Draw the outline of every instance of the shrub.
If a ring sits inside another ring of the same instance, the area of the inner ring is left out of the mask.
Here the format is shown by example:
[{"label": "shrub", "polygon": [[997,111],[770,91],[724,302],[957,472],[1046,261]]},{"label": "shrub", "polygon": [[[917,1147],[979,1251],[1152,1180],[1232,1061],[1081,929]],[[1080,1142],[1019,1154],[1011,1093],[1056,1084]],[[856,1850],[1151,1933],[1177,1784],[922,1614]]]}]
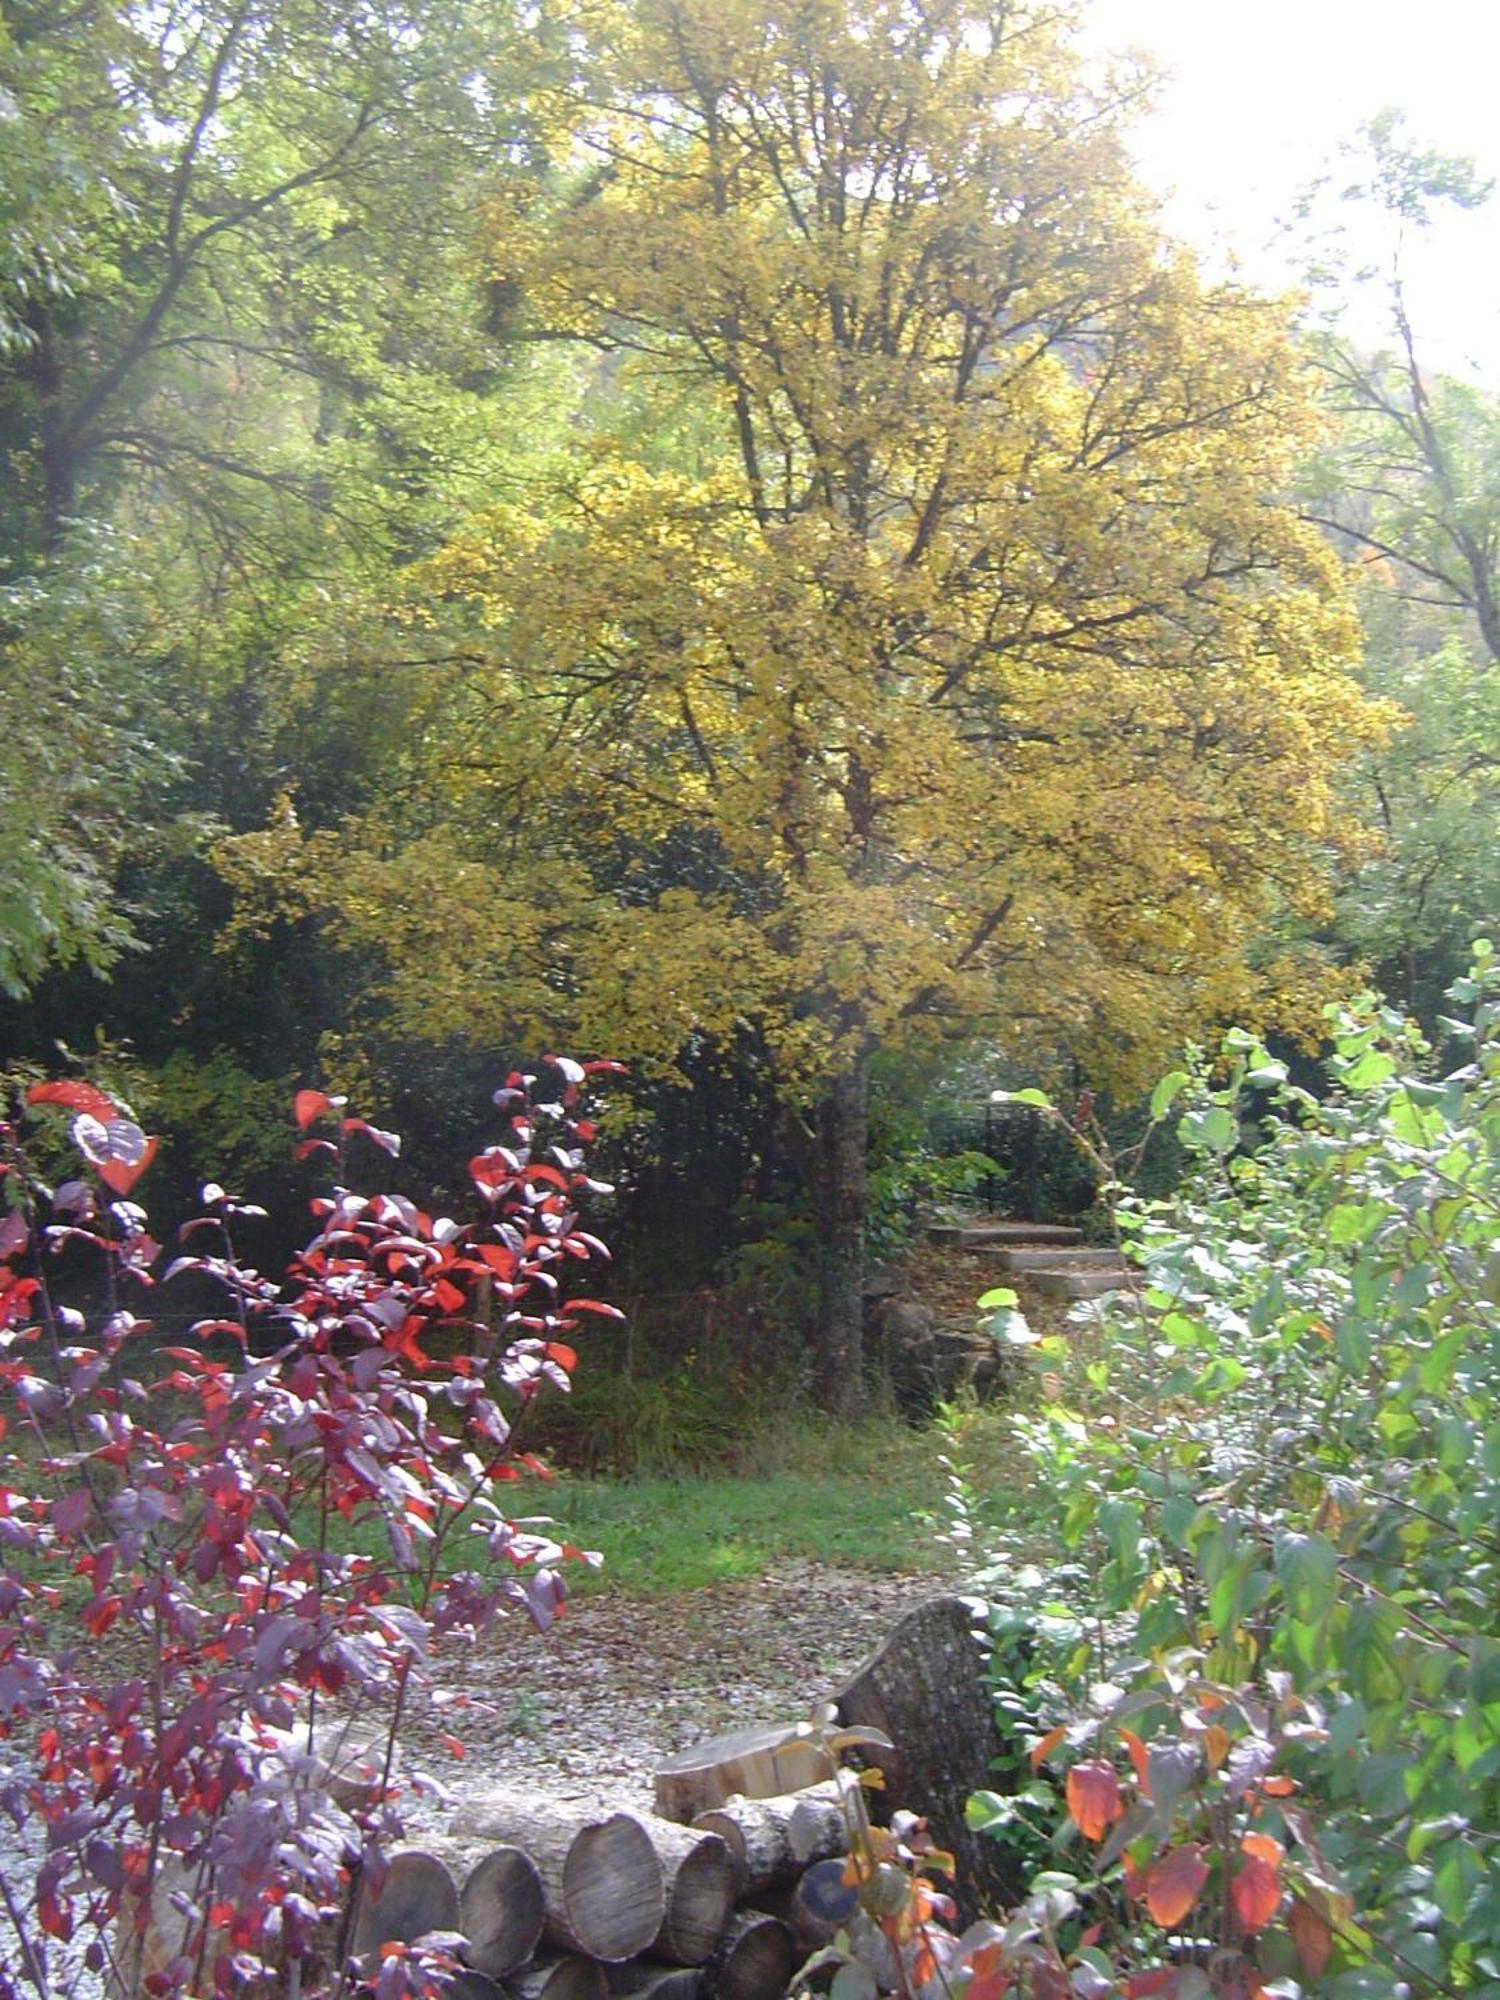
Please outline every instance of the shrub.
[{"label": "shrub", "polygon": [[[513,1074],[495,1095],[506,1133],[468,1163],[483,1212],[473,1224],[430,1215],[400,1195],[351,1192],[347,1161],[395,1155],[400,1142],[314,1090],[297,1094],[298,1156],[330,1161],[338,1185],[313,1204],[317,1231],[279,1286],[244,1261],[242,1245],[259,1212],[210,1184],[163,1278],[213,1284],[219,1302],[182,1345],[158,1348],[144,1316],[160,1251],[132,1194],[155,1146],[114,1100],[84,1082],[35,1084],[3,1137],[6,1211],[0,1231],[0,1391],[11,1406],[0,1468],[0,1730],[23,1741],[34,1768],[6,1783],[0,1806],[42,1853],[33,1884],[0,1866],[0,1906],[13,1938],[0,1970],[0,1996],[67,1991],[79,1963],[125,1994],[351,1991],[344,1949],[354,1893],[379,1883],[402,1818],[392,1748],[438,1643],[518,1609],[545,1627],[565,1596],[557,1565],[574,1552],[508,1517],[499,1498],[528,1467],[526,1419],[543,1387],[565,1390],[576,1356],[566,1337],[584,1316],[615,1313],[570,1285],[605,1248],[582,1227],[585,1066],[549,1057],[538,1078]],[[61,1246],[99,1258],[109,1302],[95,1333],[50,1294],[46,1259]],[[351,1709],[377,1711],[383,1729],[361,1786],[333,1788],[327,1764]],[[26,1129],[65,1115],[84,1171],[50,1189],[29,1168]],[[446,1961],[440,1946],[389,1955],[371,1975],[379,2000],[426,1992]]]},{"label": "shrub", "polygon": [[1248,1034],[1228,1038],[1226,1079],[1175,1071],[1152,1101],[1200,1165],[1181,1195],[1161,1203],[1120,1200],[1119,1219],[1145,1272],[1139,1308],[1122,1294],[1102,1310],[1105,1340],[1075,1362],[1061,1339],[1037,1342],[1041,1406],[1017,1421],[1038,1475],[1015,1533],[1028,1549],[1060,1544],[1066,1567],[1033,1579],[1029,1606],[1054,1620],[1049,1649],[1023,1681],[1037,1712],[1034,1788],[975,1802],[976,1821],[1008,1830],[1029,1814],[1066,1867],[1044,1880],[1031,1939],[1078,1994],[1286,1993],[1500,1995],[1500,1427],[1500,976],[1483,946],[1458,994],[1472,1018],[1444,1024],[1467,1059],[1445,1076],[1415,1030],[1373,998],[1334,1020],[1333,1092],[1323,1103],[1298,1088]]}]

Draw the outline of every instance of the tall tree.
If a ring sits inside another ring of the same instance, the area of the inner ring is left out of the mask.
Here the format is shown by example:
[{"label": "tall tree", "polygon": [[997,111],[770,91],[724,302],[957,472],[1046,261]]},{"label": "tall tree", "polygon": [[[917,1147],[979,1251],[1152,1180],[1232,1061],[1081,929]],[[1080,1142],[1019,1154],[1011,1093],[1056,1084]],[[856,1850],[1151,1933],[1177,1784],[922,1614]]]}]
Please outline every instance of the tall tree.
[{"label": "tall tree", "polygon": [[494,270],[520,292],[533,331],[587,341],[657,414],[653,442],[612,434],[602,401],[582,412],[578,469],[545,504],[494,509],[428,567],[425,579],[494,667],[457,683],[417,843],[387,814],[369,826],[362,862],[344,841],[337,882],[303,855],[304,875],[392,965],[391,1005],[427,1032],[546,1009],[601,1045],[667,1060],[685,1044],[757,1038],[789,1104],[802,1107],[820,1213],[819,1374],[830,1405],[858,1402],[868,1074],[872,1051],[976,1030],[1062,1032],[1099,1074],[1126,1078],[1203,1017],[1254,998],[1253,943],[1277,901],[1311,907],[1322,893],[1318,861],[1340,834],[1328,777],[1370,724],[1347,672],[1355,638],[1333,560],[1278,496],[1313,420],[1279,308],[1235,289],[1205,289],[1188,258],[1163,242],[1125,164],[1117,132],[1137,79],[1091,79],[1049,6],[883,0],[644,0],[576,10],[587,80],[567,111],[596,168],[555,196],[496,214]]},{"label": "tall tree", "polygon": [[[1309,201],[1309,215],[1321,219],[1320,268],[1339,283],[1343,308],[1313,348],[1336,421],[1331,439],[1305,475],[1306,512],[1349,560],[1366,636],[1365,684],[1405,709],[1408,722],[1355,767],[1352,794],[1383,837],[1382,847],[1341,895],[1336,933],[1344,947],[1370,960],[1381,983],[1431,1022],[1452,979],[1466,968],[1474,930],[1500,922],[1500,877],[1493,832],[1500,805],[1500,402],[1478,380],[1435,371],[1424,356],[1419,303],[1411,298],[1407,268],[1410,243],[1451,210],[1478,210],[1492,193],[1470,162],[1414,146],[1398,114],[1386,112],[1363,130],[1340,177],[1332,219]],[[1370,318],[1350,309],[1356,274],[1375,295],[1386,338],[1352,331]],[[1379,255],[1359,270],[1349,257],[1350,223],[1361,250],[1373,231]]]},{"label": "tall tree", "polygon": [[518,34],[508,0],[443,0],[422,9],[229,0],[194,6],[0,1],[0,626],[5,897],[0,902],[0,990],[16,992],[72,958],[103,967],[133,928],[158,959],[134,989],[125,964],[109,1002],[117,1030],[159,1023],[163,954],[186,1005],[213,983],[205,938],[218,892],[183,836],[167,840],[131,821],[181,818],[184,828],[259,824],[295,763],[305,810],[330,814],[359,800],[422,691],[392,667],[380,620],[392,569],[437,546],[458,517],[515,471],[516,446],[485,406],[514,387],[478,275],[478,196],[539,165],[522,82],[547,38]]}]

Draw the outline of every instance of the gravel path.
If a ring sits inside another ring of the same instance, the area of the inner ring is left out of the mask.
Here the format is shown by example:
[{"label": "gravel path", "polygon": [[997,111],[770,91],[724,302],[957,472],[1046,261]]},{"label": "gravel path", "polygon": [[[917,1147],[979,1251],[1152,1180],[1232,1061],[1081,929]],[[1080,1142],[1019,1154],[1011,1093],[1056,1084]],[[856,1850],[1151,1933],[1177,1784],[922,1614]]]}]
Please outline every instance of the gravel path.
[{"label": "gravel path", "polygon": [[[589,1806],[650,1808],[652,1771],[662,1757],[705,1736],[805,1717],[882,1640],[905,1609],[944,1588],[933,1573],[896,1576],[788,1561],[758,1579],[718,1585],[656,1601],[602,1595],[573,1601],[552,1632],[540,1636],[514,1618],[483,1648],[440,1661],[439,1686],[472,1706],[423,1714],[402,1736],[408,1777],[430,1773],[450,1796],[414,1800],[408,1817],[414,1831],[442,1826],[456,1809],[482,1804],[488,1789],[520,1787]],[[438,1741],[439,1725],[465,1743],[462,1761]]]}]

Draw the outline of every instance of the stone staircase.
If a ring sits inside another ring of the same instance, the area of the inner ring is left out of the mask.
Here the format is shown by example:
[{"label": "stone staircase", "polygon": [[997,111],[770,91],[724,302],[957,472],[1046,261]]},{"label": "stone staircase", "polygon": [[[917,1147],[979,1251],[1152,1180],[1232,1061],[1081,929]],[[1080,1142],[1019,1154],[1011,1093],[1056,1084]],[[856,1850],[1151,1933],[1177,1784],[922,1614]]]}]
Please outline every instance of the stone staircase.
[{"label": "stone staircase", "polygon": [[928,1229],[929,1241],[993,1263],[1042,1295],[1070,1300],[1084,1300],[1129,1287],[1137,1281],[1138,1271],[1114,1250],[1084,1246],[1082,1229],[1070,1226],[1009,1220],[960,1225],[934,1225]]}]

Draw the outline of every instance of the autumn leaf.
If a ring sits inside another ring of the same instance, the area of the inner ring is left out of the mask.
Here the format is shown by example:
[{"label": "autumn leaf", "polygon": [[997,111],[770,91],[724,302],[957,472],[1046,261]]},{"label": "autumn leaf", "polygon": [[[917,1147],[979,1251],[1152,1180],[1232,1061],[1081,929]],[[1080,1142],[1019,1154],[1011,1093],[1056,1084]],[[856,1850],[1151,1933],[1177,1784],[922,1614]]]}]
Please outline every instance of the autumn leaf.
[{"label": "autumn leaf", "polygon": [[1332,1950],[1333,1934],[1329,1921],[1301,1897],[1294,1897],[1287,1925],[1303,1972],[1311,1979],[1320,1978],[1325,1968]]},{"label": "autumn leaf", "polygon": [[1248,1935],[1262,1928],[1274,1917],[1280,1904],[1282,1892],[1276,1868],[1254,1853],[1247,1856],[1231,1883],[1231,1900],[1242,1930]]},{"label": "autumn leaf", "polygon": [[1146,1904],[1153,1921],[1165,1928],[1173,1928],[1181,1924],[1192,1912],[1209,1871],[1202,1858],[1200,1845],[1190,1843],[1174,1848],[1148,1869],[1146,1877]]},{"label": "autumn leaf", "polygon": [[1096,1761],[1076,1765],[1067,1773],[1066,1798],[1069,1813],[1087,1839],[1101,1840],[1112,1823],[1123,1816],[1118,1777],[1112,1765]]},{"label": "autumn leaf", "polygon": [[295,1094],[293,1102],[293,1114],[299,1129],[305,1132],[317,1118],[333,1112],[336,1108],[333,1100],[321,1091],[303,1088]]},{"label": "autumn leaf", "polygon": [[137,1158],[115,1157],[99,1161],[96,1166],[99,1176],[112,1191],[123,1199],[129,1195],[137,1182],[155,1159],[159,1148],[159,1140],[153,1136],[146,1138]]},{"label": "autumn leaf", "polygon": [[111,1098],[94,1086],[81,1080],[44,1081],[29,1087],[25,1093],[27,1105],[54,1104],[85,1113],[105,1122],[118,1117],[120,1112]]},{"label": "autumn leaf", "polygon": [[1059,1725],[1050,1730],[1030,1749],[1030,1761],[1033,1771],[1037,1770],[1041,1764],[1059,1744],[1065,1740],[1067,1732],[1065,1726]]},{"label": "autumn leaf", "polygon": [[1149,1758],[1145,1744],[1138,1734],[1122,1727],[1120,1733],[1135,1772],[1141,1797],[1148,1799],[1151,1795],[1149,1780]]}]

